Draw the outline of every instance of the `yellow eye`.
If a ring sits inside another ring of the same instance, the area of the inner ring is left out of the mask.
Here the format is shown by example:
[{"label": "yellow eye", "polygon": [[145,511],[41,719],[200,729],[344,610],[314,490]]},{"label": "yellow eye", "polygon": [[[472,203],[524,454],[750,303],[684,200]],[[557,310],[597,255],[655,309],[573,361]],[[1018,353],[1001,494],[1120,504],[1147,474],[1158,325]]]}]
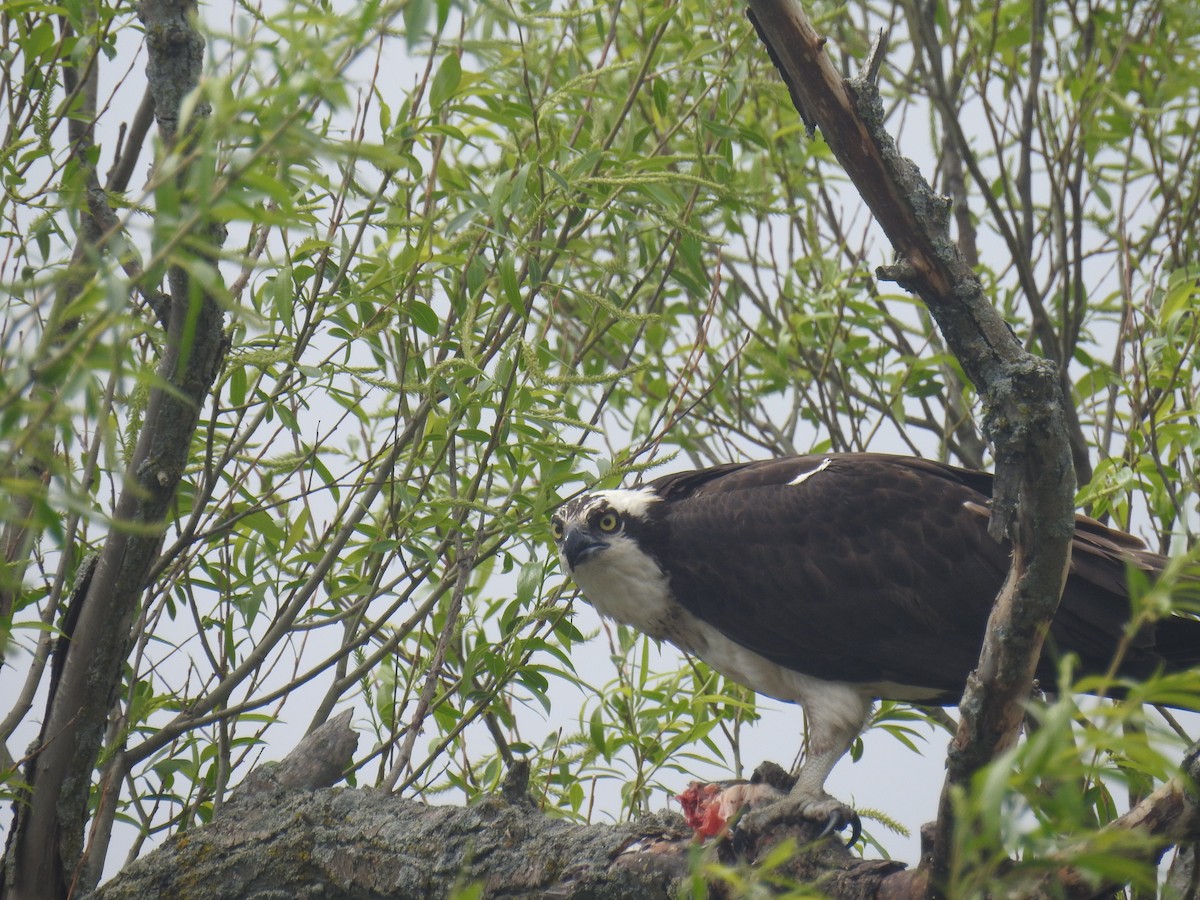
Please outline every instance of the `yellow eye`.
[{"label": "yellow eye", "polygon": [[599,519],[598,524],[601,531],[606,532],[612,532],[617,529],[619,522],[618,516],[613,512],[607,512]]},{"label": "yellow eye", "polygon": [[557,519],[553,519],[551,522],[551,531],[553,539],[557,541],[562,539],[565,533],[563,523]]}]

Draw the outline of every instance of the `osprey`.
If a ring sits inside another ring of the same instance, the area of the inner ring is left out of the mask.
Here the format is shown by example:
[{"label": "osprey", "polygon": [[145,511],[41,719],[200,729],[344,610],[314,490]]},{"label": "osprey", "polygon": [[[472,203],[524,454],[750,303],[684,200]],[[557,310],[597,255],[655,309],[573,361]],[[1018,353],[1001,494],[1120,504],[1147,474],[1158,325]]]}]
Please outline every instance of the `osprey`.
[{"label": "osprey", "polygon": [[[809,748],[788,801],[788,811],[841,828],[858,817],[823,789],[828,774],[864,726],[876,698],[940,705],[958,702],[978,658],[990,610],[1008,572],[1010,548],[987,535],[993,476],[915,458],[870,454],[828,454],[724,465],[661,477],[634,489],[594,491],[566,503],[551,520],[552,533],[565,568],[597,611],[694,655],[725,675],[758,692],[803,706],[809,723]],[[1085,675],[1108,671],[1131,615],[1125,567],[1133,566],[1154,577],[1166,562],[1135,537],[1078,515],[1068,578],[1036,675],[1043,689],[1056,689],[1056,655],[1075,653]],[[1126,646],[1118,674],[1138,679],[1200,666],[1200,621],[1173,615],[1141,629]]]}]

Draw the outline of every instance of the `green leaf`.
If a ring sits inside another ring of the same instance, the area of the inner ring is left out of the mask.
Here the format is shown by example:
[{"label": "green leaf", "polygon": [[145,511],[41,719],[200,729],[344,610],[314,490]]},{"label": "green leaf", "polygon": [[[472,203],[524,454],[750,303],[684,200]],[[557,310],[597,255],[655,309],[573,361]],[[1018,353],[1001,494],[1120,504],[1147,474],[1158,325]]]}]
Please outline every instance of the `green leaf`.
[{"label": "green leaf", "polygon": [[523,606],[531,603],[541,583],[543,572],[543,564],[535,559],[522,565],[519,571],[517,582],[517,599]]},{"label": "green leaf", "polygon": [[443,106],[453,97],[459,86],[462,76],[461,63],[456,53],[449,53],[443,59],[432,81],[430,92],[430,106],[434,109],[439,109]]},{"label": "green leaf", "polygon": [[410,320],[415,326],[428,335],[435,335],[439,332],[440,323],[436,314],[428,304],[420,300],[411,300],[405,306],[405,310]]},{"label": "green leaf", "polygon": [[500,258],[499,270],[502,292],[509,306],[520,315],[525,316],[524,304],[521,296],[516,273],[514,256],[507,253]]}]

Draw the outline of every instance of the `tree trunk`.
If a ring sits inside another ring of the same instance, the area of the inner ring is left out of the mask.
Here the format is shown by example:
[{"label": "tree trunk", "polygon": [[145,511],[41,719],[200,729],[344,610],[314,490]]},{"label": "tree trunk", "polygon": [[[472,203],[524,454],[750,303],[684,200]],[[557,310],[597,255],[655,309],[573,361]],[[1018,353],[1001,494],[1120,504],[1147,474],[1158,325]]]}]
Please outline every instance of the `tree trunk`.
[{"label": "tree trunk", "polygon": [[[680,815],[666,812],[630,824],[582,825],[543,814],[526,792],[526,767],[514,766],[502,791],[466,807],[432,806],[375,789],[327,788],[351,762],[357,738],[349,729],[349,711],[313,731],[281,764],[267,764],[252,773],[210,826],[177,836],[128,867],[94,894],[96,900],[130,900],[151,897],[224,898],[427,898],[452,896],[456,890],[478,889],[485,898],[665,898],[678,896],[707,861],[735,862],[736,836],[698,847]],[[900,862],[857,859],[834,836],[814,841],[817,824],[787,833],[805,848],[775,872],[796,881],[818,883],[833,896],[853,898],[912,896],[908,889],[913,877]],[[757,847],[737,848],[751,854],[763,851],[781,837],[777,833]],[[726,896],[721,884],[713,883],[709,896]]]},{"label": "tree trunk", "polygon": [[[169,304],[156,385],[151,391],[141,430],[113,516],[113,524],[95,565],[73,592],[52,661],[52,678],[42,730],[25,770],[26,788],[17,799],[15,819],[4,858],[0,895],[11,900],[61,898],[88,882],[83,842],[93,776],[106,724],[119,689],[130,642],[130,632],[159,550],[167,516],[190,456],[192,439],[202,405],[206,401],[222,362],[224,313],[217,299],[199,285],[180,264],[168,268]],[[201,80],[204,42],[194,27],[195,0],[145,0],[138,9],[147,34],[148,80],[161,136],[167,150],[177,146],[180,104]],[[224,235],[220,226],[200,226],[198,236],[219,244]],[[193,257],[193,265],[208,267],[215,283],[220,279],[214,261]],[[178,174],[179,187],[187,189],[187,171]],[[194,114],[201,119],[208,110],[200,103]]]},{"label": "tree trunk", "polygon": [[[448,897],[461,890],[466,896],[610,900],[681,896],[700,883],[713,899],[741,894],[704,867],[713,862],[736,869],[754,861],[762,859],[783,841],[791,841],[795,851],[772,863],[770,879],[755,883],[764,893],[784,885],[810,885],[841,900],[917,900],[928,891],[928,871],[891,860],[865,860],[853,855],[836,836],[818,837],[819,823],[780,827],[750,840],[735,829],[700,846],[678,813],[661,813],[635,823],[583,825],[545,815],[527,793],[527,767],[515,764],[500,792],[465,807],[431,806],[377,789],[330,788],[351,763],[357,740],[347,711],[312,732],[282,763],[269,763],[252,772],[210,825],[175,837],[127,868],[96,892],[94,900],[141,900],[148,897],[213,898],[344,898],[348,900]],[[1112,827],[1144,827],[1151,833],[1200,837],[1200,811],[1191,795],[1172,782]],[[1042,897],[1092,897],[1097,890],[1066,866],[1048,876]]]}]

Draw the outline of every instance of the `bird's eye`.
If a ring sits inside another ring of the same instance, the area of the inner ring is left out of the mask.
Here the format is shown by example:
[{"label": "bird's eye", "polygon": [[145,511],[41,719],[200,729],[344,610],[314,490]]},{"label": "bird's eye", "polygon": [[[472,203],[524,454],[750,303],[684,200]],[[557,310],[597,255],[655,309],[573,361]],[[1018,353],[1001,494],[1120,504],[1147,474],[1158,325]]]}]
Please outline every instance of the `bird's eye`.
[{"label": "bird's eye", "polygon": [[618,516],[613,512],[607,512],[599,519],[598,524],[601,531],[606,532],[612,532],[617,529],[619,522]]},{"label": "bird's eye", "polygon": [[557,541],[563,538],[565,531],[561,520],[553,519],[551,522],[551,531],[553,539]]}]

